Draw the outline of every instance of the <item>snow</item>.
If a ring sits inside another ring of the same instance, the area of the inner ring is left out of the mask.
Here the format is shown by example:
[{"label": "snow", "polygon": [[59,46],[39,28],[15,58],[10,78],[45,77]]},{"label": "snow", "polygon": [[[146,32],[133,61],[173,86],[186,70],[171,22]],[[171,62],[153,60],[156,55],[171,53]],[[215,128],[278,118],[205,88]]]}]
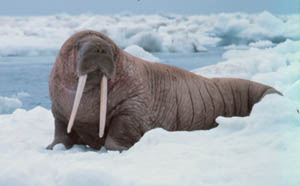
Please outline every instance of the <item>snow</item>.
[{"label": "snow", "polygon": [[249,44],[250,47],[262,48],[266,48],[274,46],[272,45],[274,44],[270,41],[266,40],[262,41],[259,41],[252,43]]},{"label": "snow", "polygon": [[211,77],[219,76],[222,77],[240,77],[265,83],[275,87],[281,89],[281,86],[285,86],[296,81],[300,76],[299,56],[300,54],[298,49],[300,46],[300,41],[294,41],[288,40],[272,48],[266,48],[262,49],[258,48],[250,48],[247,50],[235,49],[227,50],[222,56],[224,60],[215,65],[209,66],[202,68],[193,70],[193,72],[206,76]]},{"label": "snow", "polygon": [[286,98],[273,95],[266,97],[263,101],[256,105],[250,117],[242,118],[218,118],[221,127],[207,131],[179,132],[168,132],[161,129],[155,129],[150,131],[136,144],[130,149],[121,153],[113,151],[94,151],[82,146],[76,146],[69,150],[65,150],[62,145],[57,145],[54,151],[45,150],[45,146],[51,142],[53,134],[53,118],[50,111],[40,107],[27,111],[19,109],[10,115],[0,115],[0,139],[1,143],[0,154],[0,184],[8,186],[13,185],[125,185],[227,185],[235,186],[242,185],[292,185],[296,186],[300,183],[299,174],[300,163],[298,159],[300,151],[300,139],[299,132],[300,117],[295,109],[295,105]]},{"label": "snow", "polygon": [[[24,56],[35,50],[40,55],[56,50],[73,31],[88,28],[100,30],[108,34],[130,53],[148,58],[155,57],[143,50],[157,50],[168,51],[193,52],[193,46],[222,45],[228,42],[222,61],[217,64],[193,70],[193,72],[210,77],[220,76],[245,78],[270,85],[282,92],[285,96],[269,95],[255,105],[250,116],[229,118],[217,117],[218,127],[209,131],[169,132],[162,129],[155,129],[148,132],[130,149],[121,153],[103,149],[97,151],[78,145],[67,151],[62,145],[57,145],[53,151],[49,151],[44,148],[53,140],[54,121],[51,111],[40,107],[29,110],[20,109],[22,103],[19,98],[31,96],[27,93],[21,93],[10,98],[0,97],[0,177],[0,185],[59,185],[103,185],[138,186],[149,185],[166,186],[170,185],[237,186],[263,186],[267,185],[278,186],[300,186],[300,112],[300,41],[298,15],[277,16],[264,12],[259,14],[251,14],[236,13],[198,16],[164,15],[132,16],[134,15],[112,16],[82,15],[78,16],[64,15],[40,17],[0,17],[0,40],[5,42],[0,42],[0,55],[14,55],[20,50]],[[146,41],[144,46],[139,45],[145,38],[144,33],[151,34],[150,41]],[[8,41],[19,41],[26,41],[15,45]],[[10,52],[3,53],[3,48],[11,48]],[[49,46],[43,43],[49,41]],[[14,111],[12,114],[2,114]]]},{"label": "snow", "polygon": [[160,60],[160,59],[154,56],[150,53],[146,51],[142,48],[136,45],[131,45],[127,47],[123,50],[133,55],[148,61],[155,62],[159,62]]},{"label": "snow", "polygon": [[264,41],[265,43],[259,45],[270,45],[265,41],[273,43],[281,43],[287,39],[294,40],[300,40],[300,32],[299,15],[274,15],[266,11],[264,12],[255,14],[235,13],[226,13],[206,15],[179,15],[169,14],[147,15],[139,15],[123,14],[110,16],[85,14],[74,16],[66,14],[62,14],[51,16],[26,16],[22,17],[0,16],[0,56],[30,56],[51,55],[56,54],[63,42],[73,33],[85,29],[91,29],[103,32],[113,39],[120,47],[125,48],[131,45],[137,45],[149,52],[202,52],[213,46],[242,45],[247,45],[250,43]]},{"label": "snow", "polygon": [[138,45],[144,49],[150,52],[158,52],[162,50],[162,38],[155,32],[142,32],[135,34],[131,39],[133,44],[137,44]]}]

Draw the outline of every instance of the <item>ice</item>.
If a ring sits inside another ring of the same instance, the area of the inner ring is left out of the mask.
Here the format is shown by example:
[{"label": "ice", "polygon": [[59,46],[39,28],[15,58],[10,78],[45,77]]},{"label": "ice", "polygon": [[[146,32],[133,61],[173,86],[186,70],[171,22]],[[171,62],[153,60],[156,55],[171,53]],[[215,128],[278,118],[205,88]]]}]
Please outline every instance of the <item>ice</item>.
[{"label": "ice", "polygon": [[[239,13],[231,14],[220,14],[215,17],[213,29],[212,29],[216,36],[222,38],[221,45],[238,44],[247,44],[253,41],[268,40],[274,43],[278,43],[282,42],[287,39],[299,40],[300,36],[300,32],[295,31],[300,29],[300,24],[296,23],[297,15],[292,15],[289,18],[285,17],[285,19],[282,17],[273,15],[266,11],[261,13],[252,15]],[[284,19],[290,20],[288,21]]]},{"label": "ice", "polygon": [[0,152],[0,184],[8,186],[13,185],[92,185],[96,184],[107,185],[198,185],[231,186],[248,185],[297,186],[300,182],[299,171],[300,165],[298,159],[300,151],[300,138],[299,134],[300,116],[296,111],[294,105],[285,97],[272,95],[265,98],[255,106],[250,117],[242,118],[218,118],[221,127],[207,131],[179,132],[168,132],[162,129],[155,129],[146,133],[143,138],[130,149],[121,153],[113,151],[93,151],[86,147],[78,145],[67,151],[62,145],[57,145],[53,151],[45,150],[45,146],[51,142],[54,128],[52,115],[50,111],[40,107],[27,111],[18,109],[11,115],[0,115],[0,141],[1,145]]},{"label": "ice", "polygon": [[189,16],[165,14],[155,15],[120,15],[110,16],[88,15],[72,16],[65,14],[55,16],[33,17],[0,17],[0,55],[45,55],[49,52],[57,50],[66,38],[76,31],[88,28],[105,32],[123,48],[130,53],[152,61],[154,56],[145,50],[161,50],[165,52],[196,52],[194,48],[204,50],[213,45],[227,45],[222,61],[215,65],[205,67],[192,71],[205,76],[214,77],[220,76],[244,78],[270,85],[282,92],[285,96],[269,95],[253,107],[250,117],[216,118],[220,126],[212,130],[185,132],[169,132],[162,129],[149,130],[131,149],[122,152],[101,150],[96,151],[78,144],[68,151],[61,145],[57,145],[52,152],[44,149],[53,140],[54,120],[50,110],[39,107],[29,110],[18,109],[23,105],[20,99],[31,96],[23,92],[11,97],[0,97],[0,185],[52,185],[97,185],[144,186],[148,185],[167,186],[192,185],[215,186],[263,186],[267,185],[278,186],[300,186],[300,134],[300,49],[299,15],[286,15],[278,16],[265,12],[257,14],[236,13],[196,16]]},{"label": "ice", "polygon": [[9,114],[13,113],[16,109],[21,108],[23,105],[23,101],[22,103],[23,98],[31,97],[30,96],[30,94],[26,92],[18,92],[18,93],[13,95],[10,97],[0,96],[0,114]]},{"label": "ice", "polygon": [[18,98],[30,97],[30,94],[26,92],[19,92],[14,96]]},{"label": "ice", "polygon": [[18,98],[14,98],[4,97],[0,96],[0,114],[4,114],[11,113],[18,108],[22,107],[23,104],[22,103]]},{"label": "ice", "polygon": [[[196,70],[196,72],[206,72],[212,76],[234,72],[242,69],[249,79],[269,84],[283,92],[284,96],[274,95],[268,95],[262,101],[255,105],[250,116],[228,118],[218,117],[217,121],[221,126],[211,130],[186,132],[168,132],[162,129],[155,129],[148,132],[130,149],[121,153],[103,149],[98,152],[81,145],[77,145],[68,151],[61,145],[56,145],[53,151],[44,150],[53,138],[54,120],[50,111],[41,107],[37,107],[29,111],[18,109],[11,114],[0,115],[0,185],[73,185],[92,185],[96,184],[107,185],[140,185],[175,185],[234,186],[270,185],[275,186],[296,186],[300,184],[300,164],[299,160],[300,150],[300,113],[300,100],[299,41],[292,41],[288,40],[272,48],[250,48],[246,50],[238,50],[234,49],[226,51],[223,57],[225,61],[216,65]],[[239,73],[232,73],[237,77],[244,76]],[[133,51],[141,50],[135,46]]]},{"label": "ice", "polygon": [[150,53],[146,51],[142,48],[136,45],[131,45],[127,47],[124,50],[129,53],[133,55],[148,61],[155,62],[159,62],[160,60],[160,59],[154,56]]},{"label": "ice", "polygon": [[217,65],[207,66],[203,68],[193,70],[193,72],[206,76],[211,77],[219,76],[220,77],[240,77],[248,79],[262,82],[283,90],[289,85],[299,79],[300,75],[299,53],[300,41],[294,41],[288,40],[284,42],[279,44],[275,47],[271,48],[266,48],[262,49],[258,48],[250,48],[247,50],[233,49],[226,51],[223,55],[224,61],[219,62]]},{"label": "ice", "polygon": [[153,32],[141,32],[136,34],[130,39],[133,44],[137,44],[138,45],[147,51],[152,52],[160,52],[162,49],[162,39],[157,33]]},{"label": "ice", "polygon": [[291,15],[275,15],[266,11],[258,14],[232,13],[225,13],[206,15],[179,15],[169,14],[147,15],[133,15],[129,14],[111,15],[101,15],[85,14],[74,16],[66,14],[61,14],[53,16],[26,16],[22,17],[4,16],[0,16],[0,56],[30,56],[51,55],[56,54],[62,44],[69,36],[75,32],[86,29],[90,29],[100,31],[106,34],[114,40],[120,47],[125,48],[131,45],[137,45],[149,52],[202,52],[213,46],[242,45],[247,45],[250,43],[260,42],[251,45],[268,47],[270,43],[277,44],[282,42],[288,39],[293,40],[300,40],[300,33],[299,14]]},{"label": "ice", "polygon": [[252,43],[249,44],[250,47],[262,48],[266,48],[271,47],[274,45],[271,41],[265,40],[261,40],[263,41],[259,41]]}]

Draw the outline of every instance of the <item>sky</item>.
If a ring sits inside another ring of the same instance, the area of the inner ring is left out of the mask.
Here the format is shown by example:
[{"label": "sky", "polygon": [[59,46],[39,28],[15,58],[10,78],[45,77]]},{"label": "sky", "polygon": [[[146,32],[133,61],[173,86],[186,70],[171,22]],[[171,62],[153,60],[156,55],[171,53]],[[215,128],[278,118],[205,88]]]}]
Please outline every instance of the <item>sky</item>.
[{"label": "sky", "polygon": [[129,12],[135,14],[173,13],[180,14],[205,14],[225,12],[236,12],[255,13],[264,11],[268,11],[275,14],[283,14],[300,13],[300,0],[221,0],[47,0],[0,0],[1,4],[0,9],[0,15],[10,15],[14,16],[31,15],[50,15],[64,13],[75,15],[86,13],[97,14],[116,14]]}]

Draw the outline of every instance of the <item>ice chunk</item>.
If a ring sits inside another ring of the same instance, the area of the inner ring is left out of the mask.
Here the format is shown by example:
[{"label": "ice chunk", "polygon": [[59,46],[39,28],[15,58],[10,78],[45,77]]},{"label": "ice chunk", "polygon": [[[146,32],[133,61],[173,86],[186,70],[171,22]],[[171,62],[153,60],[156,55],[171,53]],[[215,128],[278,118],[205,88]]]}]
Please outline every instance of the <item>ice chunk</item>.
[{"label": "ice chunk", "polygon": [[209,77],[236,77],[259,81],[273,86],[277,86],[277,88],[283,88],[292,83],[300,77],[299,62],[298,56],[300,55],[299,50],[296,49],[300,47],[300,42],[288,40],[272,48],[252,48],[241,50],[233,49],[226,51],[223,55],[224,60],[215,65],[205,67],[193,70],[193,72]]},{"label": "ice chunk", "polygon": [[[183,15],[166,14],[150,15],[130,15],[132,14],[110,16],[85,14],[73,16],[67,14],[63,14],[51,16],[26,16],[22,17],[8,16],[0,16],[0,56],[18,56],[55,55],[64,41],[73,33],[79,31],[86,29],[90,29],[102,32],[110,37],[122,48],[132,45],[138,45],[148,52],[200,52],[218,44],[223,46],[232,45],[247,45],[251,43],[263,41],[268,41],[277,44],[283,42],[288,39],[293,40],[300,40],[300,33],[299,14],[291,15],[275,15],[265,11],[257,14],[233,13],[224,13],[208,15],[195,15],[191,16]],[[269,44],[265,42],[264,47]],[[256,46],[261,45],[257,43]]]},{"label": "ice chunk", "polygon": [[18,92],[15,96],[15,97],[20,98],[30,97],[30,94],[26,92]]},{"label": "ice chunk", "polygon": [[136,45],[131,45],[127,47],[124,50],[129,53],[133,55],[152,62],[159,62],[160,60],[160,59],[154,56],[150,53],[146,51],[142,48]]},{"label": "ice chunk", "polygon": [[0,114],[4,114],[11,113],[18,108],[22,107],[22,105],[23,105],[21,101],[17,98],[1,97],[0,95]]},{"label": "ice chunk", "polygon": [[264,41],[259,41],[252,43],[249,44],[250,47],[262,48],[266,48],[271,47],[274,45],[271,41],[266,40]]},{"label": "ice chunk", "polygon": [[144,49],[145,50],[149,52],[161,52],[162,48],[162,39],[157,33],[153,32],[141,32],[135,35],[130,39],[132,43],[138,45]]}]

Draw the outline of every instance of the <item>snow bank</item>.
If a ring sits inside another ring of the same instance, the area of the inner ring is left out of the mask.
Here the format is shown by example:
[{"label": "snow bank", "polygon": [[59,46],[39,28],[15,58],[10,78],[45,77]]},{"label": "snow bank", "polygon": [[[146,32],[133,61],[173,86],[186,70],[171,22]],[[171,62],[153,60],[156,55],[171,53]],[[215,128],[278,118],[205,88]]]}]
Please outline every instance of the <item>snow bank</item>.
[{"label": "snow bank", "polygon": [[24,56],[45,55],[53,55],[57,52],[64,41],[73,33],[85,29],[91,29],[103,32],[112,38],[117,44],[123,48],[133,45],[137,45],[150,52],[195,52],[204,51],[210,46],[221,45],[242,44],[247,45],[254,42],[266,41],[277,44],[287,39],[296,40],[300,40],[300,34],[299,15],[284,15],[278,16],[267,12],[263,12],[258,14],[233,13],[208,15],[197,15],[191,16],[167,14],[151,15],[114,15],[110,16],[96,15],[86,15],[72,16],[67,14],[63,14],[52,16],[18,17],[0,16],[0,56],[13,56],[20,55]]},{"label": "snow bank", "polygon": [[214,129],[206,131],[178,132],[168,132],[161,129],[155,129],[146,133],[141,140],[130,149],[121,153],[103,150],[95,151],[83,146],[76,146],[66,151],[62,145],[57,145],[53,151],[44,150],[53,138],[54,121],[50,111],[40,107],[28,111],[20,109],[9,115],[0,115],[0,166],[0,185],[71,185],[118,185],[122,186],[169,185],[239,186],[263,186],[267,185],[278,186],[300,186],[300,163],[299,159],[300,151],[300,93],[299,48],[300,42],[288,40],[272,48],[250,48],[246,50],[228,50],[224,55],[225,61],[216,65],[196,70],[196,72],[212,76],[223,75],[239,77],[244,77],[271,85],[283,92],[285,96],[271,95],[266,96],[262,101],[255,105],[250,117],[216,118],[220,126]]},{"label": "snow bank", "polygon": [[18,108],[22,107],[23,104],[22,103],[18,98],[14,98],[4,97],[0,96],[0,114],[4,114],[11,113]]},{"label": "snow bank", "polygon": [[[255,155],[244,160],[250,164],[254,163],[257,168],[250,172],[247,172],[253,168],[241,169],[246,170],[245,175],[250,174],[256,177],[255,179],[259,180],[267,185],[296,185],[300,184],[300,164],[297,158],[300,154],[300,134],[300,50],[300,41],[295,41],[287,40],[272,48],[268,47],[268,43],[249,46],[249,48],[231,48],[223,54],[224,61],[215,65],[209,66],[194,70],[195,73],[210,77],[241,77],[267,84],[276,88],[284,94],[284,98],[276,95],[268,96],[261,102],[255,106],[250,116],[245,118],[227,118],[219,117],[217,120],[221,125],[213,132],[224,129],[218,137],[223,137],[224,133],[231,135],[235,133],[232,137],[240,139],[240,144],[235,144],[230,137],[231,147],[235,149],[237,153],[248,154],[255,153]],[[235,145],[245,146],[245,143],[247,147],[243,150]],[[231,156],[226,153],[226,157]],[[257,183],[252,184],[257,186]]]},{"label": "snow bank", "polygon": [[219,76],[220,77],[240,77],[256,81],[259,81],[275,87],[284,92],[289,87],[300,79],[300,50],[299,52],[300,45],[300,41],[294,41],[288,40],[276,46],[277,47],[261,49],[257,48],[250,48],[247,50],[234,49],[226,51],[223,55],[224,61],[218,63],[218,64],[197,69],[193,70],[193,72],[206,76],[211,77]]},{"label": "snow bank", "polygon": [[142,48],[136,45],[131,45],[127,47],[123,50],[133,55],[148,61],[155,62],[159,62],[160,60],[160,59],[154,56],[150,53],[146,51]]},{"label": "snow bank", "polygon": [[224,61],[218,63],[218,64],[193,70],[196,73],[208,77],[234,77],[243,78],[263,83],[274,87],[283,93],[286,98],[295,105],[295,111],[300,109],[300,50],[299,52],[300,45],[300,41],[294,41],[288,40],[272,48],[266,48],[262,49],[256,48],[242,49],[234,49],[226,51],[223,55]]},{"label": "snow bank", "polygon": [[143,138],[129,150],[121,153],[112,151],[94,151],[82,146],[75,146],[70,150],[66,150],[59,144],[54,151],[45,150],[46,145],[52,141],[54,127],[52,113],[41,107],[28,111],[18,109],[12,115],[0,115],[0,141],[1,145],[0,152],[0,185],[12,186],[17,185],[68,185],[72,186],[81,185],[135,185],[139,186],[146,185],[207,185],[222,186],[226,185],[235,186],[269,185],[276,186],[298,186],[300,182],[299,168],[300,138],[299,134],[300,120],[300,115],[296,112],[294,104],[290,102],[288,98],[271,95],[255,106],[250,117],[242,118],[219,118],[220,127],[207,131],[179,132],[168,132],[161,129],[152,130],[145,134]]}]

